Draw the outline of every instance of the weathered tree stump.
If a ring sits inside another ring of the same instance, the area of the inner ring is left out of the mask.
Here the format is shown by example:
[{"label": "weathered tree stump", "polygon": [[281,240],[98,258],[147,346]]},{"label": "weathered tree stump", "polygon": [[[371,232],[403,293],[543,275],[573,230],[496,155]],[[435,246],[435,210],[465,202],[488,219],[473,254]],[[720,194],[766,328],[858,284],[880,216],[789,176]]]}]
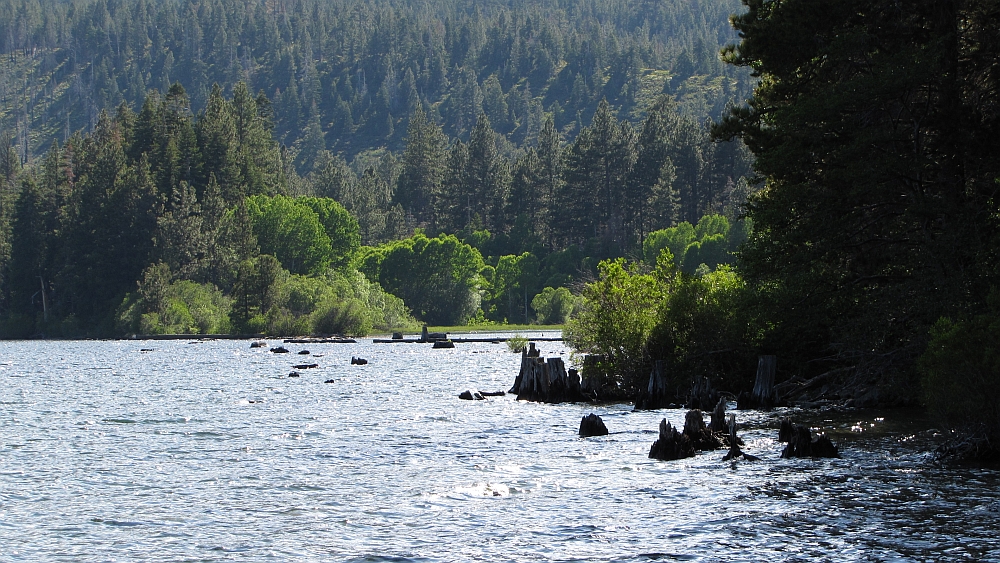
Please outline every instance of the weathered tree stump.
[{"label": "weathered tree stump", "polygon": [[695,456],[695,449],[689,437],[671,426],[664,417],[659,426],[659,438],[652,444],[649,454],[649,458],[661,460],[673,460],[691,457]]},{"label": "weathered tree stump", "polygon": [[536,358],[540,357],[540,350],[536,349],[535,342],[529,342],[528,345],[527,355],[532,358]]},{"label": "weathered tree stump", "polygon": [[673,396],[668,387],[666,376],[664,372],[664,363],[661,359],[654,362],[646,389],[642,392],[636,400],[634,410],[655,410],[668,407],[674,404]]},{"label": "weathered tree stump", "polygon": [[775,389],[776,355],[761,355],[759,359],[754,388],[750,395],[741,394],[738,403],[738,409],[771,410],[777,403],[777,393]]},{"label": "weathered tree stump", "polygon": [[808,457],[819,458],[840,458],[839,451],[826,435],[820,435],[814,440],[809,429],[801,425],[793,425],[789,419],[784,418],[779,429],[779,441],[788,443],[780,455],[783,459]]},{"label": "weathered tree stump", "polygon": [[692,409],[686,414],[683,434],[689,437],[693,446],[696,450],[705,451],[713,450],[721,448],[726,445],[723,439],[724,435],[717,435],[710,430],[705,424],[702,411],[696,409]]},{"label": "weathered tree stump", "polygon": [[726,432],[727,430],[726,410],[727,404],[725,398],[720,398],[712,412],[711,415],[710,429],[714,432]]},{"label": "weathered tree stump", "polygon": [[530,357],[525,349],[522,353],[521,368],[509,393],[517,394],[517,400],[522,400],[552,403],[579,401],[584,400],[580,378],[575,370],[566,371],[565,366],[561,358],[546,358]]},{"label": "weathered tree stump", "polygon": [[690,409],[705,409],[714,408],[719,398],[719,393],[712,388],[711,382],[707,376],[701,376],[694,379],[691,390],[687,398],[686,407]]},{"label": "weathered tree stump", "polygon": [[582,418],[579,429],[579,436],[582,438],[596,436],[608,435],[609,432],[601,417],[595,414],[591,413]]},{"label": "weathered tree stump", "polygon": [[454,343],[450,340],[444,339],[446,340],[434,340],[432,347],[434,349],[446,349],[455,348]]},{"label": "weathered tree stump", "polygon": [[728,440],[730,445],[730,451],[724,456],[723,461],[730,461],[742,457],[746,461],[760,461],[758,457],[742,452],[740,448],[742,442],[737,436],[737,426],[735,416],[731,414],[728,418],[729,434]]}]

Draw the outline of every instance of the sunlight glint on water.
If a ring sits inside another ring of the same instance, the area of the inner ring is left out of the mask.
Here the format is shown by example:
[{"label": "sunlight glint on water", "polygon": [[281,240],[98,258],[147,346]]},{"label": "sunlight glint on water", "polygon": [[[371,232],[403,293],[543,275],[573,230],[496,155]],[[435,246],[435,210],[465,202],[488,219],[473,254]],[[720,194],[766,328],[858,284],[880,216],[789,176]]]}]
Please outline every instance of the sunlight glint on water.
[{"label": "sunlight glint on water", "polygon": [[[758,463],[723,463],[719,451],[672,463],[647,459],[660,417],[682,426],[684,411],[632,412],[629,405],[546,405],[517,402],[510,396],[470,403],[456,398],[463,389],[506,390],[512,384],[520,359],[501,344],[461,344],[449,351],[412,344],[374,345],[368,340],[355,345],[286,345],[294,352],[307,347],[322,367],[286,377],[301,356],[250,349],[246,341],[18,342],[3,343],[0,369],[0,561],[265,560],[312,561],[386,560],[470,561],[810,560],[1000,560],[1000,480],[995,470],[938,468],[922,453],[933,443],[925,425],[900,412],[793,413],[798,419],[831,432],[844,454],[843,460],[779,460],[775,414],[737,412],[748,451],[766,459]],[[576,436],[580,418],[591,411],[603,416],[612,435],[582,440]],[[541,343],[543,355],[569,355],[561,343]],[[368,358],[368,366],[349,365],[352,355]]]}]

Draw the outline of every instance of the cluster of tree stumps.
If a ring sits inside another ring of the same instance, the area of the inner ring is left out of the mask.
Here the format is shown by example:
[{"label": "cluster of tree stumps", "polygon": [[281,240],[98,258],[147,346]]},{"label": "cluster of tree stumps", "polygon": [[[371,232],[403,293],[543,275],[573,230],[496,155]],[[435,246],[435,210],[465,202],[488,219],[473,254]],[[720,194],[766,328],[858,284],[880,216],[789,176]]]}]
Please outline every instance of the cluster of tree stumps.
[{"label": "cluster of tree stumps", "polygon": [[[727,394],[714,390],[708,377],[694,378],[685,400],[688,406],[683,429],[674,428],[665,418],[660,421],[658,437],[651,446],[648,458],[660,460],[674,460],[692,457],[701,451],[711,451],[729,448],[722,461],[738,460],[757,461],[761,458],[742,451],[743,442],[738,436],[735,414],[727,414]],[[561,358],[542,358],[532,342],[528,349],[522,350],[521,368],[509,393],[516,394],[518,400],[552,403],[592,400],[594,396],[575,369],[567,370]],[[778,440],[787,444],[781,454],[781,458],[805,457],[818,458],[840,458],[837,448],[824,434],[814,440],[808,427],[793,424],[785,417],[781,422]],[[752,393],[740,395],[737,409],[770,410],[779,403],[774,383],[776,362],[774,356],[760,356],[756,381]],[[647,387],[635,402],[635,410],[654,410],[680,407],[675,402],[675,390],[670,389],[662,360],[654,364]],[[609,431],[600,416],[592,413],[582,418],[578,434],[582,438],[608,435]],[[463,392],[460,398],[473,400],[485,398],[475,390]],[[710,422],[706,424],[702,408],[710,408]]]},{"label": "cluster of tree stumps", "polygon": [[532,342],[529,349],[522,351],[520,370],[509,393],[517,395],[517,399],[547,403],[575,402],[588,400],[578,372],[574,369],[567,370],[561,357],[542,358]]},{"label": "cluster of tree stumps", "polygon": [[718,408],[712,414],[713,420],[711,425],[705,425],[702,411],[698,409],[692,409],[685,415],[685,423],[683,431],[679,431],[664,419],[660,421],[658,438],[652,445],[649,454],[649,458],[661,460],[673,460],[692,457],[699,451],[711,451],[730,446],[730,441],[734,439],[738,443],[735,432],[729,433],[713,430],[720,424],[715,420],[716,416],[725,416],[725,402],[721,401],[721,415]]}]

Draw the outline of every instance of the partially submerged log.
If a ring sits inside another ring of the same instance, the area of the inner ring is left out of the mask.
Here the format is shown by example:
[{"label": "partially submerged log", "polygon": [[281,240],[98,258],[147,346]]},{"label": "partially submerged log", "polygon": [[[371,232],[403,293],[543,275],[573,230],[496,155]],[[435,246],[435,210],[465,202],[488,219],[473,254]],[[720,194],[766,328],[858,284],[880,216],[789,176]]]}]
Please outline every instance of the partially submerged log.
[{"label": "partially submerged log", "polygon": [[439,332],[428,332],[426,324],[422,329],[421,339],[418,341],[423,342],[434,342],[448,339],[447,333]]},{"label": "partially submerged log", "polygon": [[309,369],[318,368],[320,364],[313,363],[311,364],[301,364],[293,365],[293,368],[298,370],[301,369]]},{"label": "partially submerged log", "polygon": [[469,389],[464,391],[459,394],[459,399],[466,400],[485,400],[485,397],[478,391],[473,389]]},{"label": "partially submerged log", "polygon": [[748,395],[742,393],[738,401],[738,409],[744,409],[771,410],[778,402],[777,392],[775,388],[776,356],[772,355],[761,355],[759,359],[757,372],[753,391]]},{"label": "partially submerged log", "polygon": [[652,445],[648,457],[652,459],[665,460],[673,460],[691,457],[695,456],[695,449],[689,437],[671,426],[664,417],[659,426],[659,437]]},{"label": "partially submerged log", "polygon": [[608,435],[609,432],[601,417],[595,414],[591,413],[582,418],[579,429],[579,436],[582,438],[596,436]]},{"label": "partially submerged log", "polygon": [[826,435],[820,435],[814,440],[809,429],[801,425],[793,425],[788,418],[783,418],[779,430],[779,442],[788,442],[781,454],[781,458],[800,458],[804,457],[823,458],[840,458],[839,451]]},{"label": "partially submerged log", "polygon": [[282,346],[278,346],[270,349],[270,352],[275,353],[289,353],[289,350],[288,350]]},{"label": "partially submerged log", "polygon": [[556,357],[547,359],[529,356],[526,350],[522,352],[521,368],[512,387],[509,392],[517,395],[517,399],[549,403],[572,402],[586,400],[583,395],[581,382],[576,370],[567,371],[561,358]]}]

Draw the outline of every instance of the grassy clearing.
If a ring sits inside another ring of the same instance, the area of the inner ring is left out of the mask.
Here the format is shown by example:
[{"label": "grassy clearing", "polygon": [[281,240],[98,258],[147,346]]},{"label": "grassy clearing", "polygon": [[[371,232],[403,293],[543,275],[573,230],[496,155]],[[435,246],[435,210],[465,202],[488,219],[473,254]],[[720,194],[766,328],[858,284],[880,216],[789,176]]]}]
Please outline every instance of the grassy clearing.
[{"label": "grassy clearing", "polygon": [[[434,332],[444,332],[449,334],[487,332],[491,333],[500,332],[521,332],[528,333],[542,331],[562,330],[564,325],[511,324],[484,324],[480,325],[440,326],[429,326],[427,331]],[[420,334],[421,331],[407,331],[403,334]]]}]

